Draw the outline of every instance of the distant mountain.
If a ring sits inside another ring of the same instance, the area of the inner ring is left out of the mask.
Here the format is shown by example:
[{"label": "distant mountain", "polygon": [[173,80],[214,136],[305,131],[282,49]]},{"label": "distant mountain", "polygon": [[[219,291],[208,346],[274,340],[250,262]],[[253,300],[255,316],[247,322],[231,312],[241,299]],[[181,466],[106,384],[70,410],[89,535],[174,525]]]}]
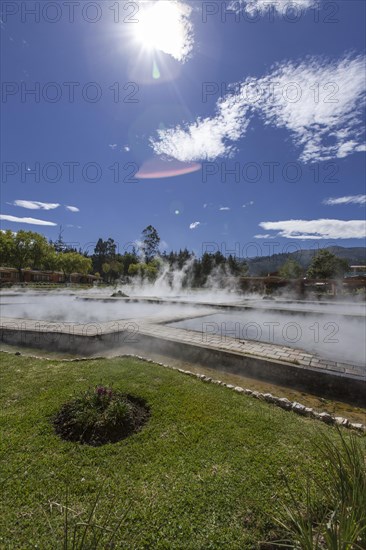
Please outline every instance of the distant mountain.
[{"label": "distant mountain", "polygon": [[[318,250],[302,250],[289,253],[281,253],[270,256],[266,256],[253,258],[249,258],[246,260],[249,268],[249,276],[264,276],[269,273],[278,271],[288,258],[296,260],[304,269],[307,269]],[[366,264],[366,247],[350,247],[333,246],[325,248],[340,258],[346,259],[350,265],[362,265]]]}]

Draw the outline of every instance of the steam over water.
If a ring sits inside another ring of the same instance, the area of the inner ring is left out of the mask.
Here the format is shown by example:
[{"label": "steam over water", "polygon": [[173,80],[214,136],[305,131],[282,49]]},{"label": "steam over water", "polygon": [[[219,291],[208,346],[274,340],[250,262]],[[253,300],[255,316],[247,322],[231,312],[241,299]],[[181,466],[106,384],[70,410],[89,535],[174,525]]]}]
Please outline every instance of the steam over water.
[{"label": "steam over water", "polygon": [[[150,287],[129,289],[130,295],[136,300],[149,290],[152,297],[165,298],[165,303],[128,302],[124,300],[104,301],[98,298],[110,298],[111,290],[95,290],[74,295],[59,292],[37,293],[29,291],[17,293],[8,292],[0,293],[1,317],[18,318],[81,324],[86,323],[101,323],[114,320],[147,318],[151,321],[158,317],[173,321],[169,326],[202,332],[202,343],[211,333],[223,338],[230,337],[240,340],[253,340],[288,346],[306,351],[334,361],[352,363],[363,366],[366,364],[366,346],[365,342],[366,324],[366,311],[364,302],[333,302],[297,301],[285,297],[273,300],[264,300],[258,297],[238,295],[233,292],[223,291],[178,292],[172,288],[164,294],[165,287]],[[207,315],[207,304],[211,304],[212,315]],[[176,317],[185,319],[174,324],[172,323]],[[224,304],[232,306],[227,309],[220,309]],[[83,297],[93,298],[83,301]]]},{"label": "steam over water", "polygon": [[37,320],[77,323],[102,323],[115,320],[141,318],[167,315],[190,314],[197,313],[196,307],[190,306],[135,302],[126,302],[122,300],[107,302],[100,300],[81,300],[74,296],[57,294],[37,295],[26,293],[22,295],[0,296],[1,317],[21,318]]}]

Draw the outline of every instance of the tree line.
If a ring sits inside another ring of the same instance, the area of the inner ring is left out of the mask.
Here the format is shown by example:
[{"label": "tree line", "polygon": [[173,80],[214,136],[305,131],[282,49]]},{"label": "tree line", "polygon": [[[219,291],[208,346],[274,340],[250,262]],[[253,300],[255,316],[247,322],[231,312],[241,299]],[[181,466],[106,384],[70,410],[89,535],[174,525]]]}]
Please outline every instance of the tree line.
[{"label": "tree line", "polygon": [[173,279],[173,275],[176,271],[180,271],[182,275],[180,281],[182,286],[203,287],[208,281],[210,276],[223,277],[243,275],[247,274],[247,266],[245,262],[232,256],[226,257],[219,252],[214,254],[204,253],[202,258],[198,258],[186,248],[177,252],[159,252],[160,238],[157,231],[153,226],[149,225],[143,230],[139,250],[133,247],[131,251],[123,254],[118,254],[116,243],[110,238],[106,241],[99,239],[94,250],[94,254],[91,256],[94,272],[100,274],[108,284],[120,279],[128,280],[136,276],[152,282],[161,274],[164,273],[168,282]]},{"label": "tree line", "polygon": [[[248,265],[246,261],[231,255],[227,257],[220,253],[204,253],[200,259],[187,249],[160,253],[160,238],[156,229],[150,225],[143,230],[139,249],[133,247],[131,251],[120,254],[117,250],[117,245],[111,237],[106,240],[98,239],[92,256],[67,246],[63,241],[61,232],[56,242],[49,241],[42,235],[35,232],[19,230],[16,234],[9,230],[0,232],[0,251],[1,265],[16,268],[22,281],[22,270],[29,268],[39,270],[62,271],[67,282],[72,273],[88,274],[92,272],[105,282],[110,284],[120,280],[127,282],[132,278],[137,277],[153,282],[163,272],[168,280],[173,280],[174,273],[180,272],[180,282],[183,287],[201,287],[209,284],[210,277],[214,277],[216,283],[224,282],[229,277],[247,276],[248,272]],[[313,279],[340,278],[349,270],[348,262],[325,250],[321,250],[313,259],[306,272],[294,259],[288,259],[278,271],[278,275],[288,280],[306,276]]]},{"label": "tree line", "polygon": [[35,232],[19,230],[16,234],[9,230],[0,233],[0,251],[1,265],[16,268],[19,273],[19,281],[23,280],[23,270],[28,269],[58,271],[62,271],[66,280],[69,280],[71,273],[76,273],[86,274],[91,272],[92,268],[92,263],[91,259],[79,253],[73,249],[60,251],[42,235]]}]

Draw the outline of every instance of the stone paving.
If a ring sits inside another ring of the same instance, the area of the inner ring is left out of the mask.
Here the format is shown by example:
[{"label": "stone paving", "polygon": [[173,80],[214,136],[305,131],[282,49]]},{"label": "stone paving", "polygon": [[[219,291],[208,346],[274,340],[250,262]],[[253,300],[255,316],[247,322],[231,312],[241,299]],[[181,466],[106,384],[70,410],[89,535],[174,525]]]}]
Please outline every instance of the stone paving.
[{"label": "stone paving", "polygon": [[[97,323],[79,324],[41,321],[26,319],[2,318],[0,322],[0,328],[24,331],[25,334],[30,331],[42,333],[59,333],[84,336],[85,337],[98,336],[128,331],[135,336],[137,345],[139,334],[160,339],[187,344],[204,349],[210,349],[242,356],[252,356],[276,362],[291,364],[295,367],[315,371],[320,371],[348,378],[366,380],[366,367],[328,360],[300,349],[255,341],[238,339],[231,337],[205,333],[168,326],[167,324],[186,318],[183,312],[181,317],[151,317],[117,320],[104,323]],[[202,308],[196,316],[200,317],[206,313]],[[212,309],[208,310],[212,314]],[[191,319],[195,315],[190,315]]]},{"label": "stone paving", "polygon": [[172,327],[166,325],[167,320],[160,319],[160,323],[156,319],[154,323],[139,322],[139,332],[145,334],[175,341],[190,343],[192,345],[220,350],[242,355],[248,355],[260,357],[276,361],[291,363],[301,368],[305,368],[317,370],[324,370],[336,374],[345,376],[366,378],[366,368],[360,366],[332,361],[307,353],[302,350],[268,343],[258,342],[250,340],[241,340],[227,336],[201,334],[200,332]]}]

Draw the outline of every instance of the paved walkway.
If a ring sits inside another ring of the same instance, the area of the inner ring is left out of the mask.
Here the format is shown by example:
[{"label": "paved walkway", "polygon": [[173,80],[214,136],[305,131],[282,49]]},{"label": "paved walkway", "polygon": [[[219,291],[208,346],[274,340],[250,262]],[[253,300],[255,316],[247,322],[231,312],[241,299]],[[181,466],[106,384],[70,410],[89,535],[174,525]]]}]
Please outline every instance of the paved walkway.
[{"label": "paved walkway", "polygon": [[[353,376],[366,378],[366,369],[360,366],[328,360],[312,354],[304,352],[303,350],[250,340],[244,340],[220,335],[208,334],[190,330],[176,328],[161,324],[155,319],[154,323],[144,322],[140,323],[139,329],[140,333],[170,340],[188,343],[192,345],[234,353],[241,355],[250,355],[265,358],[271,360],[280,361],[294,364],[301,367],[307,368],[324,370],[347,376]],[[163,318],[159,322],[167,322]]]},{"label": "paved walkway", "polygon": [[[366,367],[327,360],[316,355],[308,353],[300,349],[249,340],[244,340],[231,337],[205,333],[173,327],[166,324],[186,318],[182,311],[182,317],[149,317],[134,319],[126,319],[102,323],[79,324],[50,322],[25,319],[1,318],[0,323],[0,328],[9,328],[26,332],[31,331],[46,333],[60,333],[78,335],[86,337],[116,333],[124,331],[129,331],[137,344],[139,335],[144,335],[171,341],[185,343],[196,347],[207,348],[244,356],[253,356],[279,362],[288,363],[300,368],[325,371],[332,374],[359,379],[366,380]],[[201,309],[197,317],[204,315],[205,311]],[[208,310],[212,314],[212,309]]]}]

